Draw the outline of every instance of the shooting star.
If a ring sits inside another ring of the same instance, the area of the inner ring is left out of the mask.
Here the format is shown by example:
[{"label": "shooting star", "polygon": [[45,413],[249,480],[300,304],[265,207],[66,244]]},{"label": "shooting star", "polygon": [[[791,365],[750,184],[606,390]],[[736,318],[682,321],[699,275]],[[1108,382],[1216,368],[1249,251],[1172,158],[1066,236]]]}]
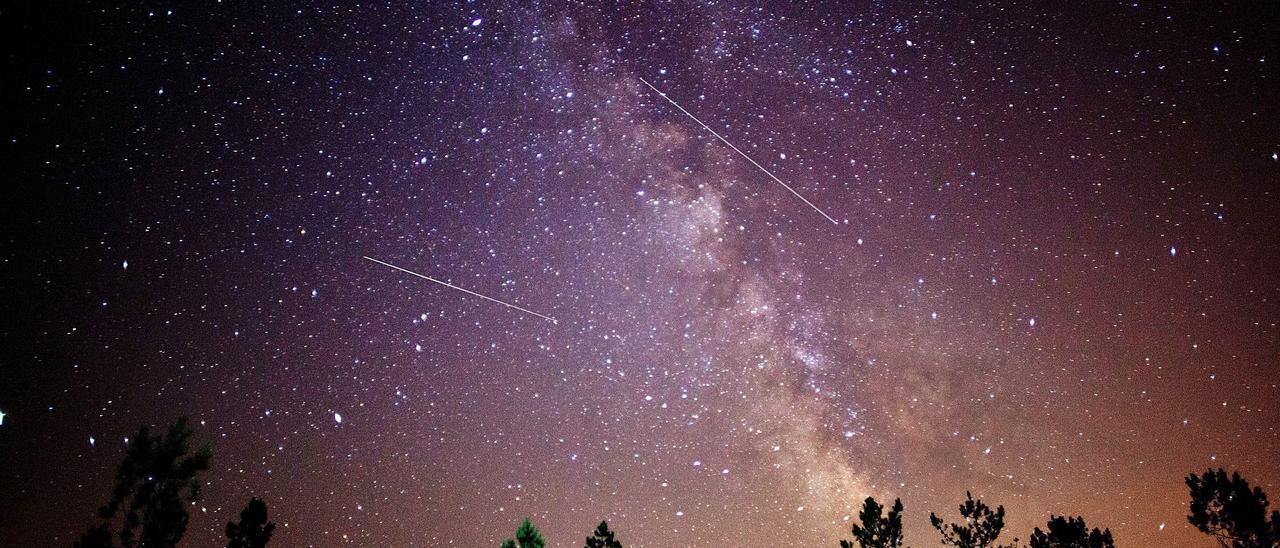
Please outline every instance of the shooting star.
[{"label": "shooting star", "polygon": [[410,270],[367,256],[363,256],[364,259],[371,261],[414,276],[490,301],[497,303],[524,313],[539,317],[552,322],[558,325],[558,320],[553,318],[482,294],[444,282]]},{"label": "shooting star", "polygon": [[838,222],[772,173],[742,151],[714,130],[646,80],[640,77],[639,80],[701,126],[753,165],[763,172],[833,224],[839,224]]}]

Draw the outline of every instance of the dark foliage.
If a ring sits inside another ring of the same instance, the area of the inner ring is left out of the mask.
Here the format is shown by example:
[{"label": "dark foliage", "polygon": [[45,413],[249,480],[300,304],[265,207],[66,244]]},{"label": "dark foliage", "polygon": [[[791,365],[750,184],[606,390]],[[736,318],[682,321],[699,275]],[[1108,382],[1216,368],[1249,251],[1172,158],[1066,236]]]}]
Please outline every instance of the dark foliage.
[{"label": "dark foliage", "polygon": [[275,524],[268,521],[268,511],[265,502],[256,498],[252,498],[240,515],[240,523],[228,522],[226,526],[225,533],[228,540],[227,548],[263,548],[268,544],[275,528]]},{"label": "dark foliage", "polygon": [[[98,511],[99,517],[108,522],[91,529],[81,540],[81,545],[90,546],[89,542],[102,542],[102,532],[111,530],[110,522],[122,513],[122,523],[118,536],[122,547],[168,548],[176,545],[185,532],[189,518],[187,507],[189,503],[199,499],[201,483],[196,474],[207,469],[213,452],[207,445],[190,455],[190,441],[194,431],[183,416],[170,426],[165,435],[153,435],[144,425],[131,440],[124,459],[118,465],[112,499]],[[111,546],[109,537],[107,543],[95,546]]]},{"label": "dark foliage", "polygon": [[[873,497],[869,497],[864,500],[864,505],[859,515],[860,525],[856,523],[852,525],[851,530],[857,547],[866,548],[900,548],[903,544],[902,514],[903,506],[900,500],[896,499],[893,507],[889,512],[887,516],[883,515],[883,506],[876,502]],[[853,548],[855,543],[844,540],[840,540],[840,548]]]},{"label": "dark foliage", "polygon": [[967,492],[967,499],[959,508],[961,515],[964,519],[963,523],[954,523],[946,524],[931,511],[930,518],[931,524],[942,536],[943,545],[959,548],[989,548],[995,546],[995,541],[1003,528],[1005,511],[1001,505],[994,512],[980,500],[976,500]]},{"label": "dark foliage", "polygon": [[592,536],[586,539],[585,548],[622,548],[622,544],[616,540],[614,532],[610,531],[606,521],[602,521],[597,527]]},{"label": "dark foliage", "polygon": [[109,525],[104,523],[97,526],[90,528],[78,541],[73,544],[73,548],[111,548],[113,545],[113,534]]},{"label": "dark foliage", "polygon": [[1089,531],[1082,517],[1051,516],[1047,524],[1047,533],[1039,528],[1035,528],[1030,539],[1030,548],[1115,548],[1111,533],[1108,529],[1100,531],[1097,527]]},{"label": "dark foliage", "polygon": [[532,523],[530,519],[526,518],[517,529],[516,535],[515,539],[509,539],[503,542],[502,548],[541,548],[545,548],[545,541],[537,529]]},{"label": "dark foliage", "polygon": [[1201,476],[1192,473],[1186,479],[1191,499],[1188,521],[1199,530],[1212,536],[1225,548],[1273,548],[1280,545],[1280,512],[1272,511],[1268,519],[1268,499],[1261,488],[1253,487],[1236,472],[1229,477],[1223,469],[1214,470],[1210,469]]}]

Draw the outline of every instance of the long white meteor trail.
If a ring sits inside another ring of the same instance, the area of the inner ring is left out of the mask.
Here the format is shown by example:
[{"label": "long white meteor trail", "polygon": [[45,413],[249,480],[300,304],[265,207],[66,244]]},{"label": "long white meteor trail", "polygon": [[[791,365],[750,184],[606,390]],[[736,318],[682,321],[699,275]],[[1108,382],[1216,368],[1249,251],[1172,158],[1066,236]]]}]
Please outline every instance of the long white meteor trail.
[{"label": "long white meteor trail", "polygon": [[834,224],[839,224],[838,222],[772,173],[743,152],[714,130],[646,80],[639,78],[643,83],[701,126],[752,164],[828,220]]},{"label": "long white meteor trail", "polygon": [[363,256],[364,259],[380,264],[405,273],[472,295],[484,299],[488,300],[519,311],[528,314],[548,320],[558,324],[557,320],[551,317],[484,295],[444,282],[410,270],[367,256]]}]

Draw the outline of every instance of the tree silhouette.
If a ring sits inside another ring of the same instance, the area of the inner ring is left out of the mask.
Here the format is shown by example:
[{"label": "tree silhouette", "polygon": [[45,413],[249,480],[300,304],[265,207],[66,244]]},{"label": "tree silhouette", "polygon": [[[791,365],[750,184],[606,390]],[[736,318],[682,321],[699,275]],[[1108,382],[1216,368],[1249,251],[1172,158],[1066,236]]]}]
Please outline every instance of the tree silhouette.
[{"label": "tree silhouette", "polygon": [[264,548],[269,541],[275,528],[275,524],[268,521],[268,513],[266,503],[257,498],[252,498],[240,515],[240,523],[228,522],[224,533],[228,539],[227,548]]},{"label": "tree silhouette", "polygon": [[597,527],[592,536],[586,539],[585,548],[623,548],[621,543],[615,540],[615,534],[607,528],[607,521],[602,521]]},{"label": "tree silhouette", "polygon": [[[123,524],[118,535],[121,545],[127,548],[168,548],[176,545],[185,532],[189,518],[186,506],[199,498],[201,485],[196,473],[207,470],[213,451],[206,445],[190,455],[190,441],[194,431],[183,416],[169,427],[165,435],[152,435],[144,425],[131,440],[116,473],[116,483],[111,500],[97,512],[99,517],[108,522],[93,528],[83,536],[79,544],[83,546],[110,546],[110,522],[123,507]],[[107,533],[104,545],[103,532]]]},{"label": "tree silhouette", "polygon": [[1115,548],[1110,529],[1100,531],[1096,527],[1089,531],[1082,517],[1051,516],[1047,524],[1048,533],[1035,528],[1030,539],[1030,548]]},{"label": "tree silhouette", "polygon": [[[886,517],[882,514],[883,506],[876,502],[873,497],[867,497],[859,515],[860,525],[856,523],[852,525],[851,531],[858,546],[862,548],[899,548],[903,545],[902,516],[903,506],[900,499],[895,499],[895,504]],[[841,540],[840,544],[841,548],[851,548],[855,546],[852,542]]]},{"label": "tree silhouette", "polygon": [[930,513],[931,524],[942,536],[943,545],[959,548],[991,548],[1003,528],[1005,511],[1001,505],[994,512],[980,500],[973,499],[970,493],[966,492],[967,501],[958,507],[964,520],[963,524],[954,523],[946,524],[935,513]]},{"label": "tree silhouette", "polygon": [[73,548],[109,548],[113,547],[112,532],[109,524],[105,523],[90,528],[78,541],[73,544]]},{"label": "tree silhouette", "polygon": [[502,548],[541,548],[545,548],[545,541],[535,526],[534,526],[529,518],[525,518],[517,530],[515,539],[508,539],[502,543]]},{"label": "tree silhouette", "polygon": [[1267,510],[1269,505],[1266,495],[1261,488],[1253,487],[1235,471],[1229,478],[1224,469],[1208,470],[1201,476],[1192,473],[1186,479],[1191,498],[1188,521],[1199,530],[1214,537],[1223,548],[1272,548],[1280,545],[1280,512],[1272,511],[1268,520]]}]

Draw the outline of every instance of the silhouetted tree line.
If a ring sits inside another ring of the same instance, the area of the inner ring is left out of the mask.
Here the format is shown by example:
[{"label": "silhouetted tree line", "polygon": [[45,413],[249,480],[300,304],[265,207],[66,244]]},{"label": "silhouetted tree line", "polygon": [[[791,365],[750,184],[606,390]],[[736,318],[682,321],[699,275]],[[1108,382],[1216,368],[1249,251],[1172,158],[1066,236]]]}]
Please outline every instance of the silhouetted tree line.
[{"label": "silhouetted tree line", "polygon": [[[1280,548],[1280,511],[1268,511],[1269,501],[1261,488],[1253,487],[1236,472],[1230,476],[1222,469],[1209,469],[1203,475],[1191,474],[1185,479],[1191,498],[1188,522],[1202,532],[1210,535],[1224,548]],[[966,492],[966,499],[959,507],[962,522],[948,523],[931,511],[930,522],[940,535],[943,546],[961,548],[1115,548],[1115,543],[1109,529],[1088,528],[1083,517],[1051,516],[1045,530],[1035,527],[1029,538],[1029,545],[1022,545],[1016,537],[1010,544],[998,544],[997,540],[1004,528],[1005,509],[1000,505],[993,511],[988,505]],[[882,506],[873,497],[867,497],[857,523],[850,528],[855,541],[840,540],[840,548],[899,548],[903,546],[902,523],[903,504],[895,498],[893,507],[886,516]]]},{"label": "silhouetted tree line", "polygon": [[[73,546],[80,548],[167,548],[176,546],[186,531],[189,518],[187,507],[199,498],[202,484],[196,474],[208,469],[213,452],[207,444],[192,452],[191,439],[195,433],[185,417],[179,419],[163,434],[153,434],[144,425],[129,442],[126,454],[117,469],[115,486],[110,499],[97,513],[100,523],[90,528]],[[1191,474],[1185,479],[1191,499],[1188,522],[1217,541],[1222,548],[1280,548],[1280,511],[1270,511],[1266,494],[1236,473],[1209,469],[1203,475]],[[946,547],[970,548],[1115,548],[1110,529],[1088,528],[1082,516],[1050,516],[1045,529],[1034,528],[1025,546],[1015,537],[1009,545],[996,543],[1004,528],[1005,508],[999,505],[995,509],[968,493],[959,508],[961,522],[948,522],[931,511],[930,522]],[[903,503],[896,499],[886,515],[884,506],[869,496],[851,529],[853,540],[840,540],[840,548],[903,548]],[[265,548],[276,526],[269,521],[266,503],[253,497],[240,514],[240,521],[226,523],[227,548]],[[514,537],[504,541],[500,548],[545,548],[546,541],[528,517],[518,527]],[[585,548],[623,548],[621,543],[603,520],[585,541]]]},{"label": "silhouetted tree line", "polygon": [[[1229,478],[1223,469],[1205,471],[1204,475],[1190,474],[1186,479],[1191,498],[1189,522],[1199,530],[1213,536],[1223,548],[1280,548],[1280,511],[1268,511],[1269,502],[1261,488],[1252,487],[1235,472]],[[992,507],[966,492],[966,499],[959,507],[961,522],[948,522],[931,511],[930,522],[939,534],[943,546],[960,548],[1116,548],[1110,529],[1089,528],[1081,516],[1050,516],[1044,530],[1036,526],[1029,537],[1029,544],[1022,544],[1017,537],[1007,544],[997,542],[1005,526],[1005,510],[1003,506]],[[904,546],[902,517],[904,509],[901,500],[896,499],[886,515],[884,506],[869,496],[851,529],[853,540],[839,540],[839,548],[900,548]],[[500,548],[543,548],[545,543],[532,521],[526,517],[517,530],[515,539],[507,539]],[[623,548],[603,520],[592,536],[586,539],[585,548]]]},{"label": "silhouetted tree line", "polygon": [[[200,498],[202,483],[196,475],[208,469],[212,454],[211,446],[205,445],[191,452],[191,439],[196,433],[184,417],[179,419],[163,434],[152,434],[145,425],[129,440],[125,456],[117,468],[115,485],[111,499],[96,512],[101,523],[90,528],[73,546],[80,548],[167,548],[176,546],[186,531],[189,519],[188,506]],[[242,513],[239,523],[227,523],[228,548],[261,548],[266,546],[276,526],[268,521],[266,503],[253,497]]]}]

